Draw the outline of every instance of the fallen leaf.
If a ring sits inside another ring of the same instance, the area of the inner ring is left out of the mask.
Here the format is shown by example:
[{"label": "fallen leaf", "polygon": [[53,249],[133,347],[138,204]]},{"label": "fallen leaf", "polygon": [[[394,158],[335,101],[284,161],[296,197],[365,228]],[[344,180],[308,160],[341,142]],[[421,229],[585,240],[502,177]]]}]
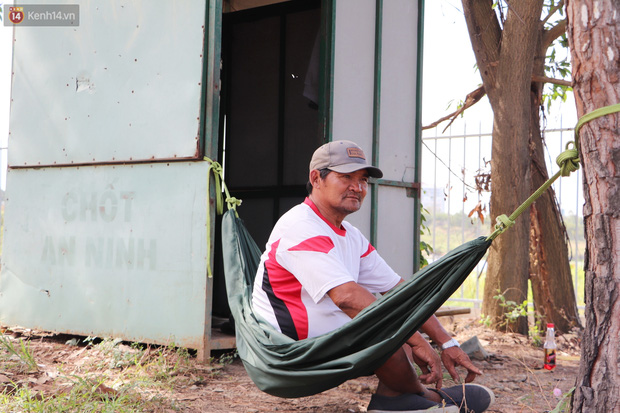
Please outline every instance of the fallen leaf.
[{"label": "fallen leaf", "polygon": [[45,383],[50,380],[50,377],[46,374],[45,374],[36,379],[35,383],[40,385]]},{"label": "fallen leaf", "polygon": [[118,396],[118,392],[115,390],[101,383],[94,389],[94,393],[104,396],[108,396],[109,397],[114,398]]}]

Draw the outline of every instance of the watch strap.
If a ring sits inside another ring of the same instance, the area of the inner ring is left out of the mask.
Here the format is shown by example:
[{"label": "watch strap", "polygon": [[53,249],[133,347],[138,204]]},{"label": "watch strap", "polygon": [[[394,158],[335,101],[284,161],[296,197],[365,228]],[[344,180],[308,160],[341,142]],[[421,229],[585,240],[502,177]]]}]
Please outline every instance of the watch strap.
[{"label": "watch strap", "polygon": [[441,346],[442,350],[446,350],[447,348],[454,347],[460,347],[460,345],[456,339],[453,338],[448,341],[442,344]]}]

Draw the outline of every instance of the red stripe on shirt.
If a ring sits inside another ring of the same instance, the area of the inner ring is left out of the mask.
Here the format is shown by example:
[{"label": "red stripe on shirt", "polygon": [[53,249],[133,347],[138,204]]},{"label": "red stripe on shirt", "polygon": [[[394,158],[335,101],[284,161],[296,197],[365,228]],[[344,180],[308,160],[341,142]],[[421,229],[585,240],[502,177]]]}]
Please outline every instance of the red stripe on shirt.
[{"label": "red stripe on shirt", "polygon": [[306,251],[327,253],[334,248],[334,244],[331,238],[327,236],[317,236],[308,239],[293,247],[289,248],[289,251]]},{"label": "red stripe on shirt", "polygon": [[360,257],[363,258],[367,256],[374,251],[375,251],[375,248],[369,243],[367,251]]},{"label": "red stripe on shirt", "polygon": [[[297,339],[304,339],[308,337],[308,315],[301,298],[301,285],[294,275],[281,266],[277,261],[275,254],[279,244],[279,240],[273,244],[268,256],[268,260],[264,263],[274,295],[284,303],[293,321],[294,327],[297,332]],[[278,317],[277,311],[275,316]]]}]

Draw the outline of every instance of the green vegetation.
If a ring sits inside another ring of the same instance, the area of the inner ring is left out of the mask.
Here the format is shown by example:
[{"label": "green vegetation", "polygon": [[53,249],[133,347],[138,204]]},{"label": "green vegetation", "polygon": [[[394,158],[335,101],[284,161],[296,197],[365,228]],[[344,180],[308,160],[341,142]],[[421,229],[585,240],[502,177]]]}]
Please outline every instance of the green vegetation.
[{"label": "green vegetation", "polygon": [[[433,249],[431,245],[421,239],[420,241],[420,258],[419,267],[422,268],[428,265],[428,261],[426,257],[430,256],[433,252]],[[427,217],[430,212],[421,205],[421,213],[420,234],[421,238],[428,233],[430,236],[430,229],[426,225]]]},{"label": "green vegetation", "polygon": [[485,225],[478,219],[473,220],[469,217],[458,214],[449,215],[444,213],[436,213],[426,219],[426,226],[428,230],[421,233],[421,241],[430,244],[433,248],[432,260],[442,256],[450,250],[460,245],[465,242],[480,236],[488,236],[490,233],[490,226],[485,218]]},{"label": "green vegetation", "polygon": [[33,356],[28,343],[20,339],[17,341],[20,342],[16,345],[9,337],[2,335],[0,338],[0,343],[3,351],[5,351],[8,356],[7,363],[8,363],[19,371],[28,372],[33,372],[38,370],[37,364]]},{"label": "green vegetation", "polygon": [[[484,271],[479,274],[479,280],[477,283],[478,275],[474,272],[472,272],[459,289],[451,296],[449,300],[458,302],[459,306],[473,308],[477,297],[481,300],[483,294],[486,276],[486,272]],[[577,304],[581,309],[585,306],[584,284],[585,280],[585,274],[583,268],[583,263],[579,262],[579,267],[577,277],[577,288],[575,289]],[[530,286],[528,293],[528,303],[533,303],[533,297]],[[575,267],[575,262],[570,263],[571,271],[574,275]]]},{"label": "green vegetation", "polygon": [[[479,219],[465,216],[459,213],[450,215],[441,212],[431,213],[423,208],[423,215],[427,215],[423,220],[423,227],[421,233],[421,240],[429,244],[433,247],[434,253],[432,258],[440,257],[450,250],[465,242],[480,236],[488,236],[491,232],[491,224],[488,215],[483,215],[483,221]],[[578,252],[577,256],[571,258],[581,261],[583,260],[583,254],[585,247],[585,242],[583,228],[583,218],[572,215],[564,216],[565,227],[570,240],[570,246],[572,254],[575,254],[574,249],[578,246]]]}]

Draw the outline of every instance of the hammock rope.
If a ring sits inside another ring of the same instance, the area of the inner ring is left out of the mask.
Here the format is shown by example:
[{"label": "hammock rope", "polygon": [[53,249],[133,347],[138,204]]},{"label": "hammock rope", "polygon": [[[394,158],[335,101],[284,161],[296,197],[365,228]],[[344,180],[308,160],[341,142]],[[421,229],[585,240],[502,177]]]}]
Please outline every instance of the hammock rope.
[{"label": "hammock rope", "polygon": [[[216,212],[219,216],[223,214],[223,191],[226,195],[225,200],[229,210],[232,209],[238,219],[236,207],[242,204],[242,200],[230,196],[228,189],[223,179],[223,168],[220,163],[216,162],[205,156],[204,160],[208,162],[209,166],[207,172],[207,179],[206,190],[209,197],[210,197],[210,181],[209,177],[211,173],[213,174],[215,183]],[[210,200],[207,204],[207,210],[206,214],[207,224],[207,272],[208,278],[213,278],[211,255],[211,230],[212,226],[210,208]]]},{"label": "hammock rope", "polygon": [[574,142],[571,141],[566,144],[566,150],[557,157],[556,162],[561,169],[544,183],[508,217],[504,214],[498,216],[494,232],[486,239],[493,240],[500,234],[504,232],[515,224],[515,220],[519,216],[537,200],[560,176],[567,176],[571,173],[579,169],[579,154]]},{"label": "hammock rope", "polygon": [[494,231],[486,240],[493,240],[499,235],[514,225],[516,218],[522,214],[527,209],[561,176],[568,176],[573,172],[578,170],[580,162],[579,155],[579,131],[584,124],[594,119],[620,111],[620,104],[615,104],[597,109],[581,117],[575,127],[574,136],[575,140],[567,143],[565,150],[556,159],[556,163],[561,169],[544,183],[525,201],[509,216],[503,215],[498,216]]}]

